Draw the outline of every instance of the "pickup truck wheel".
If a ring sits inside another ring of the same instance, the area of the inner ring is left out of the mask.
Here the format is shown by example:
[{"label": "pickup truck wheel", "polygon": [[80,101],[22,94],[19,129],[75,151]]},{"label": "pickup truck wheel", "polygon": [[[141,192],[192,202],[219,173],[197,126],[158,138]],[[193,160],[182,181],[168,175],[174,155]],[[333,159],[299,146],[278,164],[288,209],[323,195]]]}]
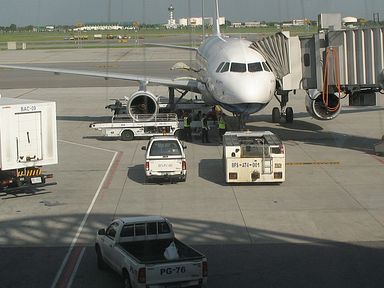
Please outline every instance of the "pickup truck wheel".
[{"label": "pickup truck wheel", "polygon": [[102,270],[106,270],[108,267],[103,258],[102,254],[100,250],[101,249],[97,247],[96,249],[97,259],[97,263],[98,269]]},{"label": "pickup truck wheel", "polygon": [[129,141],[134,139],[134,135],[132,131],[130,130],[124,130],[121,135],[121,139],[124,141]]},{"label": "pickup truck wheel", "polygon": [[124,286],[122,287],[126,288],[130,288],[132,287],[128,272],[126,271],[124,271],[123,274],[123,284]]}]

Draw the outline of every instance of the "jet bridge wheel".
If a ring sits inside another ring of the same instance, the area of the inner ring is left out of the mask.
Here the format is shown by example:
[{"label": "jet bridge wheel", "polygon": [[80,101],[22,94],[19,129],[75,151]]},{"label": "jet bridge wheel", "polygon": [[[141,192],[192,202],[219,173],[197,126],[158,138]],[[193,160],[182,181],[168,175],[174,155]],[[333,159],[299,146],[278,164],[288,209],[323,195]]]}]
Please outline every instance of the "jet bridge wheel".
[{"label": "jet bridge wheel", "polygon": [[292,123],[293,121],[293,108],[291,107],[287,107],[285,113],[286,122],[288,123]]},{"label": "jet bridge wheel", "polygon": [[121,134],[121,140],[125,141],[129,141],[134,139],[134,135],[132,131],[130,130],[124,130]]},{"label": "jet bridge wheel", "polygon": [[272,111],[272,122],[275,123],[279,123],[280,119],[281,116],[280,111],[278,107],[274,107]]}]

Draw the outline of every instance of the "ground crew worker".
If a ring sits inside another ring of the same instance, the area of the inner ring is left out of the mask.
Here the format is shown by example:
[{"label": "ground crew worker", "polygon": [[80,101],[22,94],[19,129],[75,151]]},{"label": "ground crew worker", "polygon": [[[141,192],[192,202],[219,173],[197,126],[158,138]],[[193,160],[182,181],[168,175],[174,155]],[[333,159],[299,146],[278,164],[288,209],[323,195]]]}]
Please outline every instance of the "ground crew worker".
[{"label": "ground crew worker", "polygon": [[209,129],[208,124],[208,119],[206,114],[204,113],[203,113],[201,121],[202,131],[202,143],[209,143],[208,132]]},{"label": "ground crew worker", "polygon": [[218,126],[220,139],[222,142],[223,136],[225,134],[226,130],[226,124],[225,122],[222,114],[220,114],[218,122]]},{"label": "ground crew worker", "polygon": [[184,136],[186,141],[188,141],[192,142],[191,124],[191,118],[190,114],[187,114],[187,112],[184,116]]}]

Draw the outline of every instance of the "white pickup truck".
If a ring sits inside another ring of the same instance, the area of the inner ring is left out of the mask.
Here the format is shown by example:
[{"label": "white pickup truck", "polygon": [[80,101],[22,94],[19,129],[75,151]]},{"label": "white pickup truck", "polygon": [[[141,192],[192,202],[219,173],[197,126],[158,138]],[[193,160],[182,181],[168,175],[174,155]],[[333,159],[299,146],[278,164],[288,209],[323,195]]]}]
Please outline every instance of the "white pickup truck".
[{"label": "white pickup truck", "polygon": [[[110,267],[122,276],[124,283],[124,287],[140,288],[159,287],[206,287],[207,283],[207,260],[204,255],[185,244],[175,238],[171,223],[167,219],[160,216],[144,216],[140,217],[129,217],[116,219],[105,229],[100,229],[97,234],[95,246],[97,257],[97,261],[99,269],[104,269]],[[169,253],[171,247],[173,252]]]}]

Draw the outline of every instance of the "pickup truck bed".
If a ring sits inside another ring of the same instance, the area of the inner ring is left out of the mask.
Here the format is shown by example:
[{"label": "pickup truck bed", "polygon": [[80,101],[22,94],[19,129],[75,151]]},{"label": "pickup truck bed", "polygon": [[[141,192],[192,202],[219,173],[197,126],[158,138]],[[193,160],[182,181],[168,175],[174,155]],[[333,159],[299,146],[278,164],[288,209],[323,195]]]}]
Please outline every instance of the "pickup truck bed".
[{"label": "pickup truck bed", "polygon": [[152,264],[164,262],[175,262],[187,260],[201,259],[202,255],[195,250],[188,246],[184,244],[180,241],[175,238],[173,240],[176,246],[180,257],[174,261],[165,259],[163,254],[165,250],[171,243],[172,239],[157,240],[122,243],[119,244],[120,248],[124,250],[128,253],[135,257],[140,263],[145,264]]}]

